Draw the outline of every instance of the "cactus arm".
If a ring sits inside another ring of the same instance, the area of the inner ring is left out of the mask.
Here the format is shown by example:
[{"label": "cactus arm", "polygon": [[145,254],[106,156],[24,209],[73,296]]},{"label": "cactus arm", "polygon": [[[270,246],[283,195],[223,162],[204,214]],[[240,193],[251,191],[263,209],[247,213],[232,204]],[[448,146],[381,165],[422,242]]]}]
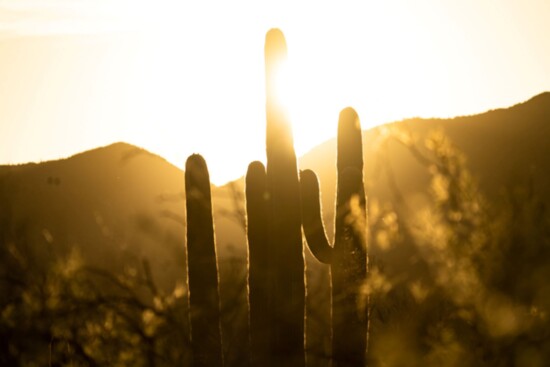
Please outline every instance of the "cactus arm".
[{"label": "cactus arm", "polygon": [[333,249],[329,243],[323,223],[321,209],[319,184],[316,174],[311,170],[305,170],[300,172],[301,202],[302,200],[302,224],[307,244],[314,256],[321,262],[327,264],[332,264]]},{"label": "cactus arm", "polygon": [[268,279],[269,260],[268,251],[268,210],[265,166],[261,162],[255,161],[248,166],[245,188],[247,217],[247,227],[249,276],[248,280],[249,290],[249,316],[250,330],[251,366],[269,366],[269,335],[268,288],[269,284]]},{"label": "cactus arm", "polygon": [[250,267],[256,267],[264,270],[268,260],[267,255],[267,209],[266,171],[262,163],[256,161],[251,163],[248,168],[246,176],[246,184],[245,188],[247,217],[247,236],[249,247]]},{"label": "cactus arm", "polygon": [[209,175],[206,163],[201,155],[195,154],[189,157],[186,162],[185,179],[187,219],[187,248],[190,316],[191,326],[191,345],[193,352],[193,366],[223,366],[221,334],[219,289],[217,263],[213,225],[211,196]]},{"label": "cactus arm", "polygon": [[[365,232],[366,228],[366,200],[363,182],[363,170],[362,137],[359,119],[353,108],[345,108],[340,114],[338,129],[337,165],[338,175],[336,208],[334,257],[331,269],[333,291],[332,296],[333,341],[332,348],[334,361],[336,366],[344,365],[365,366],[366,337],[368,325],[367,312],[361,304],[361,290],[366,278],[367,267],[366,240]],[[355,325],[351,329],[348,325]]]},{"label": "cactus arm", "polygon": [[[366,202],[363,184],[363,179],[362,172],[355,167],[346,167],[340,174],[341,179],[338,188],[338,204],[336,210],[335,227],[336,225],[335,236],[335,248],[340,251],[340,244],[347,244],[350,240],[355,242],[353,246],[363,248],[366,246],[363,242],[365,241],[364,227],[366,222],[365,214],[366,206]],[[348,251],[355,252],[346,245],[343,245],[342,250],[346,254]]]},{"label": "cactus arm", "polygon": [[340,112],[338,125],[337,144],[337,170],[339,174],[343,173],[344,169],[348,167],[354,167],[358,169],[362,172],[363,166],[362,139],[362,133],[359,118],[355,110],[351,107],[347,107]]}]

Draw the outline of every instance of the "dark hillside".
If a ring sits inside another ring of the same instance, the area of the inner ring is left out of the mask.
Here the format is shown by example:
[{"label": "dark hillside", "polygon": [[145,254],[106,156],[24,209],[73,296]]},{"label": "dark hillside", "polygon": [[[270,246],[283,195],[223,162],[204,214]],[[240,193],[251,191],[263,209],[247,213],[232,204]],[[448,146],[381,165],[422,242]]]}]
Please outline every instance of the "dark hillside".
[{"label": "dark hillside", "polygon": [[[365,131],[363,136],[366,186],[368,197],[372,200],[382,201],[393,200],[394,189],[398,189],[404,199],[413,205],[424,200],[423,196],[427,193],[429,178],[428,170],[400,140],[409,140],[419,153],[426,154],[425,139],[436,130],[444,133],[464,156],[468,168],[484,193],[493,196],[518,185],[532,184],[534,190],[546,203],[550,204],[550,142],[550,92],[545,92],[527,101],[508,108],[493,110],[477,115],[458,117],[451,119],[427,119],[415,118],[384,125]],[[315,148],[300,160],[301,169],[310,168],[317,172],[320,178],[324,202],[325,214],[332,213],[334,204],[336,148],[335,140],[332,139]]]},{"label": "dark hillside", "polygon": [[10,207],[12,224],[25,223],[28,228],[27,234],[30,242],[47,248],[46,252],[62,254],[74,249],[78,250],[87,263],[110,269],[120,269],[121,264],[129,263],[124,258],[139,261],[143,258],[151,260],[154,269],[164,269],[160,274],[161,280],[173,283],[175,274],[182,275],[182,267],[172,260],[179,258],[183,262],[183,178],[182,171],[159,157],[143,150],[124,143],[115,144],[79,154],[63,160],[16,166],[4,166],[0,168],[0,186],[8,200],[6,207]]}]

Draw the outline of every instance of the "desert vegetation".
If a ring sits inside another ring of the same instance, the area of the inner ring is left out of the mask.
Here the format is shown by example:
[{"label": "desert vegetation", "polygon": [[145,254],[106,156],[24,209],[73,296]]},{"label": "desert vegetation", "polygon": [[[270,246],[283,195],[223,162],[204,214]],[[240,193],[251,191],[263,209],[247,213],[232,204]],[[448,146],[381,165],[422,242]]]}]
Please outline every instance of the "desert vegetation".
[{"label": "desert vegetation", "polygon": [[[26,214],[11,198],[18,189],[11,177],[15,170],[0,171],[0,365],[11,366],[449,366],[544,366],[550,358],[550,287],[550,217],[547,210],[547,187],[541,190],[534,177],[522,177],[510,184],[483,191],[468,165],[468,159],[442,129],[419,135],[398,125],[379,128],[368,152],[376,163],[377,177],[367,177],[364,164],[366,149],[357,114],[351,107],[342,110],[338,124],[337,161],[322,164],[337,167],[336,199],[331,208],[323,205],[323,177],[298,165],[287,118],[271,90],[270,73],[287,51],[281,31],[271,30],[266,37],[267,119],[267,164],[251,162],[244,181],[225,187],[232,206],[222,212],[242,231],[232,247],[220,248],[220,236],[228,234],[216,227],[216,200],[204,159],[199,155],[189,156],[181,185],[185,193],[161,194],[159,200],[186,204],[183,212],[164,210],[156,213],[187,237],[180,240],[159,228],[156,219],[139,215],[136,220],[142,236],[171,249],[168,259],[178,265],[179,273],[147,256],[126,256],[140,247],[90,245],[116,266],[101,266],[87,259],[88,247],[78,248]],[[398,145],[426,178],[425,190],[412,196],[402,190],[406,186],[389,156]],[[70,180],[49,172],[42,181],[49,190],[70,190]],[[98,225],[112,238],[113,231],[101,216],[94,214]],[[379,179],[388,195],[379,195],[371,184]]]}]

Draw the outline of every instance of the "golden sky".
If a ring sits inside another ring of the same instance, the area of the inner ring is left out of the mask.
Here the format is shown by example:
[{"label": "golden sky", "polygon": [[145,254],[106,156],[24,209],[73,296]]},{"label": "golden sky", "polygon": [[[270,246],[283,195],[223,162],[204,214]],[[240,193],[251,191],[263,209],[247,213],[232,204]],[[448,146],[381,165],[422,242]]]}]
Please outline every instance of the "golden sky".
[{"label": "golden sky", "polygon": [[243,175],[250,160],[265,160],[265,107],[263,52],[265,33],[274,26],[283,29],[288,44],[287,97],[298,155],[335,135],[339,110],[351,105],[358,111],[364,128],[408,117],[446,117],[483,112],[493,108],[510,106],[550,89],[550,0],[483,0],[295,1],[211,1],[41,0],[0,0],[0,163],[17,163],[55,159],[121,140],[143,147],[182,167],[187,156],[196,151],[206,157],[213,181],[219,184]]}]

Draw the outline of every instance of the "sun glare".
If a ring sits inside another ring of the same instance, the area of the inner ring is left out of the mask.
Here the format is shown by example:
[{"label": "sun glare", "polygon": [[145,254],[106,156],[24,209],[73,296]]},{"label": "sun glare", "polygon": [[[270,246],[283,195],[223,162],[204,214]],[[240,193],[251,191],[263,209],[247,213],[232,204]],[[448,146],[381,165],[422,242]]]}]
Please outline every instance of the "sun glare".
[{"label": "sun glare", "polygon": [[288,115],[293,132],[295,149],[298,155],[304,154],[316,145],[320,144],[336,134],[339,111],[347,106],[344,101],[346,93],[341,93],[340,98],[332,98],[334,91],[339,89],[338,83],[321,73],[313,73],[307,70],[318,67],[310,60],[301,58],[293,55],[293,49],[289,47],[289,54],[287,60],[279,65],[275,74],[274,81],[276,97]]},{"label": "sun glare", "polygon": [[[6,13],[15,20],[0,25],[0,75],[1,119],[0,134],[5,140],[0,146],[0,163],[19,163],[58,158],[119,140],[141,146],[182,167],[188,154],[202,153],[210,166],[212,180],[218,185],[243,175],[250,160],[265,160],[265,79],[263,53],[266,32],[271,26],[283,30],[288,48],[287,61],[280,63],[273,74],[274,97],[285,109],[291,123],[296,153],[300,156],[336,135],[339,111],[351,105],[359,114],[363,129],[409,117],[450,117],[510,105],[548,88],[547,67],[550,54],[540,35],[547,34],[547,4],[531,8],[509,2],[496,12],[491,4],[426,1],[412,5],[405,1],[358,3],[293,2],[285,1],[270,5],[253,1],[221,2],[132,2],[128,0],[79,2],[64,0],[45,2],[6,0],[15,11]],[[32,126],[31,143],[23,126]]]},{"label": "sun glare", "polygon": [[[331,85],[329,79],[319,73],[316,81],[307,80],[305,70],[313,66],[310,60],[305,60],[293,57],[291,49],[275,56],[269,67],[266,75],[267,93],[271,95],[276,106],[284,112],[290,122],[293,133],[294,146],[298,155],[303,154],[316,145],[321,143],[326,139],[334,135],[336,131],[336,123],[339,110],[347,106],[338,106],[338,99],[329,98],[325,90],[331,91],[339,88],[335,85]],[[326,112],[331,109],[331,113]]]},{"label": "sun glare", "polygon": [[274,96],[277,102],[277,104],[283,108],[285,108],[287,113],[290,113],[292,109],[294,97],[292,94],[290,73],[289,73],[288,60],[281,60],[276,66],[273,72],[273,82]]}]

